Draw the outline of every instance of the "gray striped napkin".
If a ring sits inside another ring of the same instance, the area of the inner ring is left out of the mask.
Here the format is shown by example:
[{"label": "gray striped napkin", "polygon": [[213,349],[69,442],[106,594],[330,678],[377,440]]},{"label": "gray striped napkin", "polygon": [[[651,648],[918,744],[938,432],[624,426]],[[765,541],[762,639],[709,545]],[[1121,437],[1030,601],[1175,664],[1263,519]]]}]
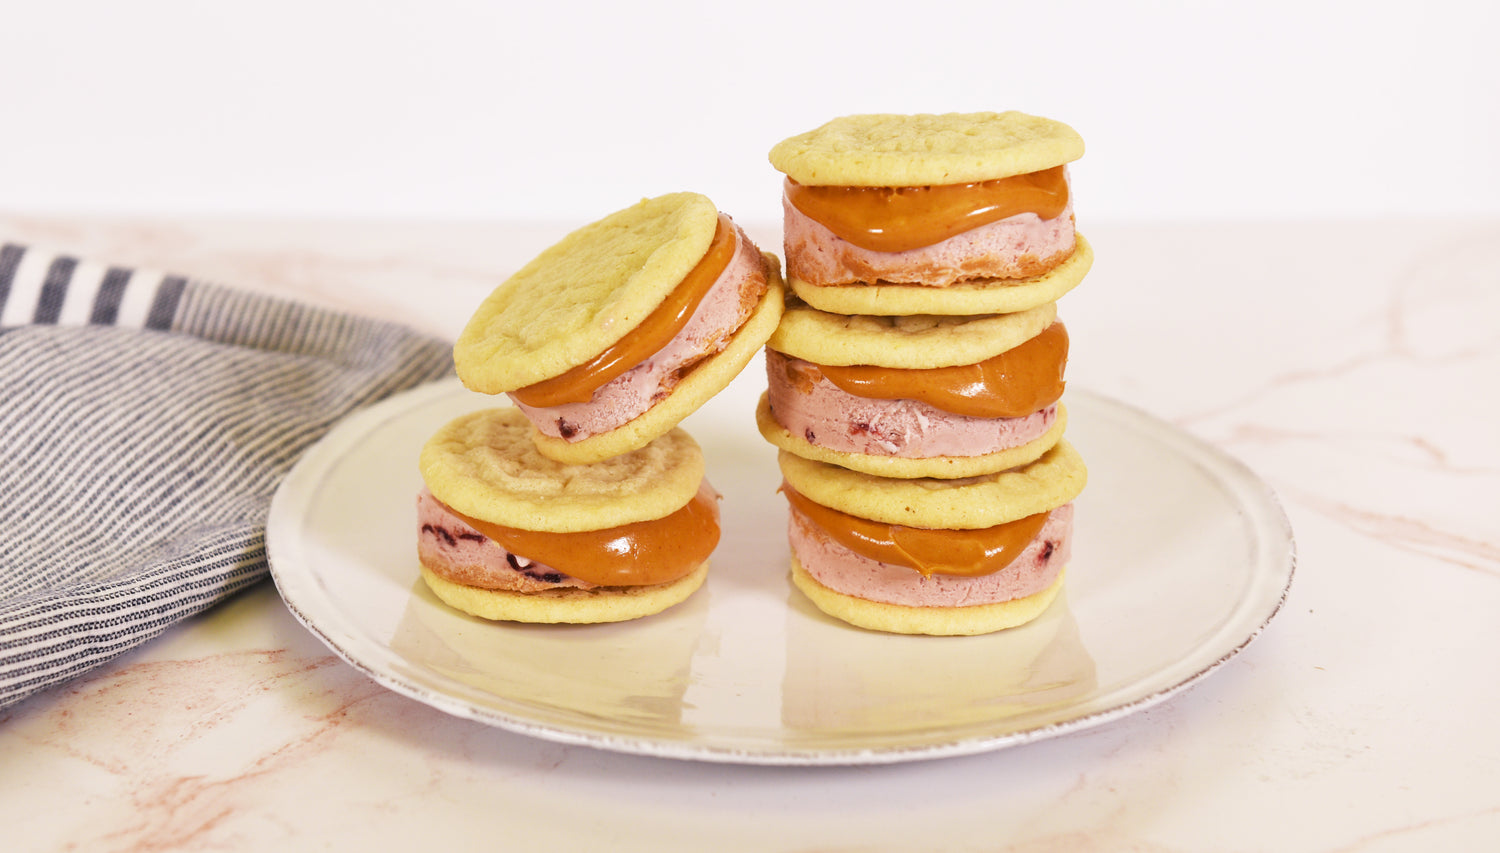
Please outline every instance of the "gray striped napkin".
[{"label": "gray striped napkin", "polygon": [[158,273],[104,266],[21,246],[0,246],[0,709],[102,663],[268,575],[263,530],[272,493],[298,455],[342,416],[395,392],[451,373],[451,347],[405,328]]}]

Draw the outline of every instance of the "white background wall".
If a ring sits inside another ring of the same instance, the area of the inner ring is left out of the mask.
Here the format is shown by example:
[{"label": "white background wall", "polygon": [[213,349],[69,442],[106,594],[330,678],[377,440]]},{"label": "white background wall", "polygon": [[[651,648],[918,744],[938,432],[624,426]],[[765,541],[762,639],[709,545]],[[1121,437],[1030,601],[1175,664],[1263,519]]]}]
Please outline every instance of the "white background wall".
[{"label": "white background wall", "polygon": [[1500,5],[1495,0],[1343,3],[1278,0],[1227,3],[991,2],[823,3],[776,0],[742,3],[397,2],[6,0],[0,18],[0,211],[23,212],[581,219],[601,215],[644,196],[679,189],[702,190],[742,221],[777,220],[779,178],[764,158],[773,143],[843,113],[1018,109],[1063,119],[1083,133],[1090,151],[1074,171],[1080,215],[1116,219],[1240,218],[1495,214],[1500,211]]}]

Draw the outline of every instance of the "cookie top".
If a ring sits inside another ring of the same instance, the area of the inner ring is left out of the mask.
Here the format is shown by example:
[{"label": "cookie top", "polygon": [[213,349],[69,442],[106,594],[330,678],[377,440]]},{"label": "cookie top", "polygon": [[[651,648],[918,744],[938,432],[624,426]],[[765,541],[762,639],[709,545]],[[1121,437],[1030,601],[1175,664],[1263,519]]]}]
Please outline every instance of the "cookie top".
[{"label": "cookie top", "polygon": [[910,314],[969,315],[1018,312],[1057,300],[1080,284],[1092,266],[1094,255],[1091,245],[1081,234],[1077,234],[1074,252],[1058,266],[1040,275],[1023,279],[992,279],[964,282],[938,287],[920,284],[881,283],[877,284],[813,285],[791,277],[788,282],[794,293],[812,307],[837,314],[901,315]]},{"label": "cookie top", "polygon": [[766,345],[781,353],[820,365],[871,365],[894,368],[924,369],[977,363],[1008,350],[1036,336],[1057,318],[1056,303],[1047,303],[1018,313],[971,316],[909,315],[886,316],[832,314],[792,300],[786,307],[781,323]]},{"label": "cookie top", "polygon": [[786,139],[772,148],[769,158],[773,166],[800,184],[813,185],[900,187],[954,184],[991,180],[1039,171],[1076,160],[1084,154],[1083,140],[1075,130],[1060,122],[1015,111],[995,112],[902,115],[890,114],[853,115],[837,118],[814,130]]},{"label": "cookie top", "polygon": [[832,464],[804,459],[781,449],[777,457],[785,480],[805,497],[824,506],[872,521],[933,529],[976,529],[989,527],[1059,507],[1079,496],[1087,480],[1087,471],[1081,457],[1066,439],[1062,439],[1035,461],[1024,467],[965,479],[891,479],[845,469]]},{"label": "cookie top", "polygon": [[515,390],[558,375],[586,362],[630,333],[665,299],[706,254],[718,224],[718,208],[704,195],[684,192],[647,199],[575,231],[547,249],[494,290],[478,307],[454,346],[457,375],[471,389],[491,394]]},{"label": "cookie top", "polygon": [[437,499],[460,513],[487,522],[531,531],[568,532],[595,530],[664,517],[686,505],[697,493],[706,469],[698,443],[678,427],[641,448],[589,466],[559,463],[540,455],[531,440],[532,426],[518,409],[496,407],[457,417],[435,433],[421,449],[419,465],[425,484]]}]

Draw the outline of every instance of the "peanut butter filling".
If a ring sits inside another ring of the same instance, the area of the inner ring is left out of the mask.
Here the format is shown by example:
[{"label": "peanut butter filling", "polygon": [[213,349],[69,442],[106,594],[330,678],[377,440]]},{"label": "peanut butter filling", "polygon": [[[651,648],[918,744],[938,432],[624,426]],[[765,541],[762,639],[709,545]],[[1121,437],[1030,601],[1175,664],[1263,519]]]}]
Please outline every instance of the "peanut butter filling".
[{"label": "peanut butter filling", "polygon": [[800,212],[824,226],[845,241],[868,251],[899,252],[930,246],[964,232],[1022,213],[1033,212],[1044,220],[1059,217],[1069,201],[1069,189],[1063,165],[1037,172],[976,183],[907,187],[813,186],[800,184],[789,178],[785,181],[786,199]]},{"label": "peanut butter filling", "polygon": [[926,576],[937,574],[967,577],[978,577],[995,573],[1010,565],[1037,535],[1048,518],[1050,510],[991,527],[974,530],[951,530],[916,528],[873,521],[837,511],[810,500],[783,481],[781,489],[791,506],[840,544],[856,553],[879,562],[911,568]]},{"label": "peanut butter filling", "polygon": [[[874,399],[914,399],[954,414],[985,418],[1025,417],[1056,402],[1062,396],[1069,341],[1064,324],[1055,321],[1036,336],[1011,349],[976,364],[924,369],[901,369],[866,365],[834,366],[816,365],[811,367],[847,394]],[[787,377],[794,387],[807,388],[817,378],[799,374],[809,366],[788,360]]]},{"label": "peanut butter filling", "polygon": [[687,324],[704,297],[732,260],[738,244],[736,228],[721,212],[711,244],[704,256],[662,303],[634,329],[594,358],[559,375],[511,392],[515,400],[532,407],[548,407],[571,403],[587,403],[599,388],[626,372],[666,346]]},{"label": "peanut butter filling", "polygon": [[508,551],[598,586],[640,586],[671,582],[687,575],[709,558],[720,538],[718,493],[705,481],[691,502],[664,518],[594,531],[563,533],[524,530],[495,524],[453,513]]}]

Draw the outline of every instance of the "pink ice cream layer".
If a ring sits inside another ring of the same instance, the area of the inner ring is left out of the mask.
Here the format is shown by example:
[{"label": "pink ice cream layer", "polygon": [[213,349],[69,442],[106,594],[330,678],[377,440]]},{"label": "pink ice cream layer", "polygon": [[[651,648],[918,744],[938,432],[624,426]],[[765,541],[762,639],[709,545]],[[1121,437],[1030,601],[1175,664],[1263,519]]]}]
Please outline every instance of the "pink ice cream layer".
[{"label": "pink ice cream layer", "polygon": [[788,276],[818,286],[882,282],[939,286],[977,279],[1020,279],[1042,274],[1070,256],[1075,247],[1075,226],[1071,199],[1060,216],[1045,220],[1034,213],[1024,213],[966,231],[932,245],[900,252],[878,252],[853,245],[801,212],[784,198],[784,253]]},{"label": "pink ice cream layer", "polygon": [[509,551],[474,528],[424,488],[417,497],[418,551],[421,562],[442,576],[457,583],[481,588],[528,592],[567,587],[589,589],[595,585]]},{"label": "pink ice cream layer", "polygon": [[926,576],[911,568],[885,563],[860,555],[838,543],[799,512],[792,510],[789,525],[789,544],[798,561],[811,576],[830,589],[863,599],[899,605],[929,607],[955,607],[998,603],[1032,595],[1049,587],[1070,559],[1073,509],[1071,502],[1053,510],[1033,541],[1005,568],[988,576],[966,577],[935,574]]},{"label": "pink ice cream layer", "polygon": [[982,455],[1020,446],[1040,438],[1057,421],[1056,403],[1022,418],[983,418],[951,413],[917,400],[867,398],[849,394],[821,376],[804,391],[789,378],[789,370],[813,365],[767,348],[765,356],[768,379],[768,400],[772,416],[789,432],[825,449],[858,454],[907,458],[962,457]]},{"label": "pink ice cream layer", "polygon": [[531,407],[516,401],[517,406],[542,434],[575,442],[616,429],[644,413],[653,405],[666,397],[675,385],[682,367],[725,348],[736,330],[749,316],[741,290],[747,279],[761,272],[763,260],[756,246],[736,228],[736,250],[729,263],[704,296],[686,325],[660,350],[635,367],[597,389],[590,401],[549,407]]}]

